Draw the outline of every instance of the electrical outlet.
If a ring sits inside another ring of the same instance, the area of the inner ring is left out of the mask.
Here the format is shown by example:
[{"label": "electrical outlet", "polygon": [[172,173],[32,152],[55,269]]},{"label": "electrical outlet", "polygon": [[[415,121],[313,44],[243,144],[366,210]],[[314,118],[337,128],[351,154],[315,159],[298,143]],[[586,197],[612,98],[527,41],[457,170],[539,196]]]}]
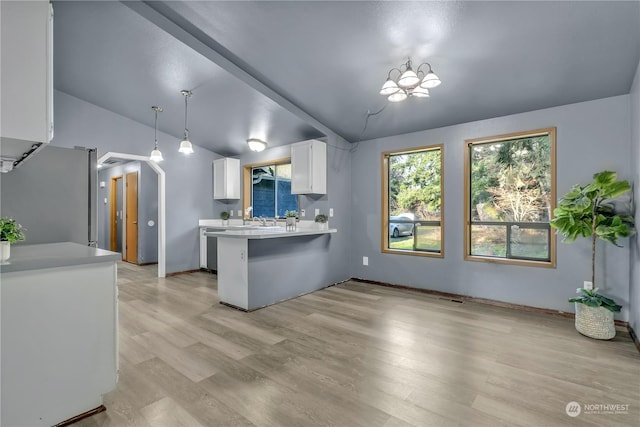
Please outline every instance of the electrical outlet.
[{"label": "electrical outlet", "polygon": [[367,256],[363,256],[362,262],[364,266],[368,266],[369,265],[368,258]]},{"label": "electrical outlet", "polygon": [[334,215],[334,213],[333,208],[330,208],[329,211],[329,217],[333,217]]},{"label": "electrical outlet", "polygon": [[318,208],[315,209],[315,213],[314,215],[316,216],[320,214],[320,209]]},{"label": "electrical outlet", "polygon": [[593,288],[593,283],[590,281],[584,281],[583,284],[583,288],[588,290],[592,290]]},{"label": "electrical outlet", "polygon": [[233,217],[234,212],[235,211],[231,210],[229,212],[230,217]]},{"label": "electrical outlet", "polygon": [[305,217],[305,210],[303,209],[301,209],[300,214],[301,217]]}]

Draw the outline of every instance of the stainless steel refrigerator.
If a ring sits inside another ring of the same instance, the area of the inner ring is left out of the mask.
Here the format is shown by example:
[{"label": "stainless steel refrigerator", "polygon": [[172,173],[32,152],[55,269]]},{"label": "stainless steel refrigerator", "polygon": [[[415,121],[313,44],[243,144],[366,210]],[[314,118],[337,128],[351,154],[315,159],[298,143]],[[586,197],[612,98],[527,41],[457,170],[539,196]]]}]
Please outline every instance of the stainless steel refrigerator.
[{"label": "stainless steel refrigerator", "polygon": [[0,174],[0,216],[12,217],[25,228],[26,244],[61,242],[68,241],[88,245],[95,246],[97,237],[97,153],[95,149],[69,148],[46,146],[41,150],[14,170]]}]

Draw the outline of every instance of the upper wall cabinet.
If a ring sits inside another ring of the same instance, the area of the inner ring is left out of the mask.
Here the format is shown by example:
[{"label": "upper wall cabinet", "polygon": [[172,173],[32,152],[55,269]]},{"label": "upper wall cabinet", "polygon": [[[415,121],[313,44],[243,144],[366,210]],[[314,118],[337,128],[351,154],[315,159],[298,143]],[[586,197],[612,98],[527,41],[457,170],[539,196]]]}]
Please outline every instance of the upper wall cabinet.
[{"label": "upper wall cabinet", "polygon": [[310,140],[292,144],[291,149],[292,180],[291,189],[291,194],[326,194],[327,190],[327,186],[326,143],[315,140]]},{"label": "upper wall cabinet", "polygon": [[0,90],[2,94],[1,98],[0,145],[2,161],[2,170],[5,172],[17,166],[34,152],[41,144],[49,142],[53,136],[53,12],[51,4],[47,1],[0,1],[1,39],[1,53],[2,51]]},{"label": "upper wall cabinet", "polygon": [[222,200],[227,199],[240,199],[240,160],[232,158],[222,158],[213,161],[213,187],[214,191],[213,198]]}]

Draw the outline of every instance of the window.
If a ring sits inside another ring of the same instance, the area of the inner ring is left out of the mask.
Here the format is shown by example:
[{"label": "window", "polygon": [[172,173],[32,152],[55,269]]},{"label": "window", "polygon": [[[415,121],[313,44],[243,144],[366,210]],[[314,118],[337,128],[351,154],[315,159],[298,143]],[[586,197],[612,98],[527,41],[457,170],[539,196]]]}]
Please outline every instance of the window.
[{"label": "window", "polygon": [[287,210],[298,210],[298,196],[291,194],[291,166],[290,159],[283,159],[267,164],[262,164],[246,165],[244,169],[243,192],[244,209],[252,205],[252,217],[284,218]]},{"label": "window", "polygon": [[501,262],[529,265],[555,266],[555,239],[552,234],[549,222],[555,203],[555,127],[533,131],[465,141],[465,259]]},{"label": "window", "polygon": [[382,231],[382,251],[391,253],[443,257],[443,226],[442,181],[443,172],[442,145],[407,150],[382,153],[383,174]]}]

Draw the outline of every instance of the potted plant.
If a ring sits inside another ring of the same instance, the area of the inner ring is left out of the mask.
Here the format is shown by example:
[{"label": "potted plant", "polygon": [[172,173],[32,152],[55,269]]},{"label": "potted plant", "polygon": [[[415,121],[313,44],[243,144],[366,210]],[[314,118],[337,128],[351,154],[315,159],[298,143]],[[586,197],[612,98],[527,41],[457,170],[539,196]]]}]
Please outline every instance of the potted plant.
[{"label": "potted plant", "polygon": [[25,240],[24,228],[13,219],[6,217],[2,217],[0,220],[0,261],[4,262],[10,258],[10,244],[19,241]]},{"label": "potted plant", "polygon": [[285,212],[286,226],[286,230],[290,231],[294,231],[296,229],[296,225],[297,211],[293,210],[291,211],[287,210]]},{"label": "potted plant", "polygon": [[322,214],[318,214],[317,216],[316,214],[314,221],[319,229],[324,230],[328,229],[328,218],[326,215]]},{"label": "potted plant", "polygon": [[230,217],[230,216],[229,212],[225,211],[222,211],[220,214],[220,219],[221,217],[223,226],[226,226]]},{"label": "potted plant", "polygon": [[[603,171],[593,175],[593,182],[585,186],[576,185],[559,200],[558,207],[553,211],[554,219],[549,223],[554,227],[567,243],[575,241],[578,237],[591,238],[591,282],[595,288],[595,270],[596,240],[600,239],[618,246],[618,239],[631,236],[635,233],[634,218],[626,212],[622,212],[612,201],[632,189],[627,180],[617,180],[617,173],[610,171]],[[584,335],[598,339],[612,339],[615,335],[613,312],[620,311],[621,307],[612,300],[597,293],[598,289],[589,290],[578,287],[579,296],[568,300],[575,303],[575,325],[577,330]]]}]

